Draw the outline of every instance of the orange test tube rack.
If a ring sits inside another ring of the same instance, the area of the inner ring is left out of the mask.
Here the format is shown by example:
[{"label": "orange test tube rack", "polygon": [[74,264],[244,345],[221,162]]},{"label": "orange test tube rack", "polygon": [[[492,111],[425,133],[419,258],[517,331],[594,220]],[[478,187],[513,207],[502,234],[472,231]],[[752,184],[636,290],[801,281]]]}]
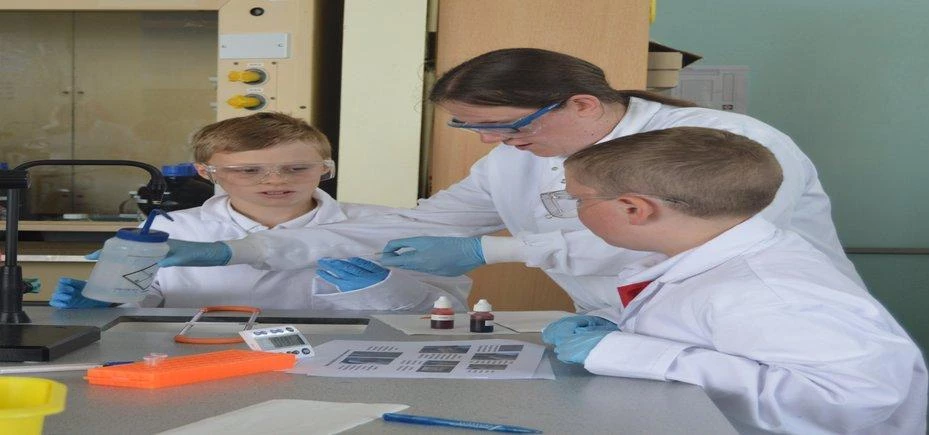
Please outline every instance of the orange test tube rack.
[{"label": "orange test tube rack", "polygon": [[95,368],[88,370],[87,377],[89,384],[151,389],[175,386],[225,378],[292,368],[296,362],[296,358],[293,354],[275,353],[236,349],[167,358],[152,366],[144,362]]}]

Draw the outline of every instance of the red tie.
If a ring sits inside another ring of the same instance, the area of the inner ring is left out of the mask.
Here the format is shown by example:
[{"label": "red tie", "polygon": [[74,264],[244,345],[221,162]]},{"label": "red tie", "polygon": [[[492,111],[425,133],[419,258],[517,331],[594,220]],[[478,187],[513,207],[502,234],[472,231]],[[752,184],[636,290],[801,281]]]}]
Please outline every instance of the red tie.
[{"label": "red tie", "polygon": [[624,307],[628,306],[629,303],[643,290],[653,281],[645,281],[643,282],[636,283],[618,287],[619,296]]}]

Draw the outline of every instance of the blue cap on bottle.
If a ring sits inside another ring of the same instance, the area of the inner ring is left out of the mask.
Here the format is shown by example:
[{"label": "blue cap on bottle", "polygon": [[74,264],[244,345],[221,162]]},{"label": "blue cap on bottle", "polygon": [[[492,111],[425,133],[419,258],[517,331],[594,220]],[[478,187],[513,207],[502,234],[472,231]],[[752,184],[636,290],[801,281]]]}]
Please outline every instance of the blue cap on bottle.
[{"label": "blue cap on bottle", "polygon": [[8,170],[9,168],[8,163],[6,162],[0,162],[0,170]]},{"label": "blue cap on bottle", "polygon": [[162,166],[162,172],[164,176],[169,177],[191,177],[197,175],[196,169],[193,163],[188,162],[184,163],[180,163],[175,165],[166,165]]},{"label": "blue cap on bottle", "polygon": [[174,220],[167,213],[160,209],[153,209],[149,214],[142,228],[124,228],[118,230],[116,236],[121,239],[140,242],[155,243],[165,242],[170,237],[167,232],[155,230],[149,230],[153,220],[159,214],[172,221]]}]

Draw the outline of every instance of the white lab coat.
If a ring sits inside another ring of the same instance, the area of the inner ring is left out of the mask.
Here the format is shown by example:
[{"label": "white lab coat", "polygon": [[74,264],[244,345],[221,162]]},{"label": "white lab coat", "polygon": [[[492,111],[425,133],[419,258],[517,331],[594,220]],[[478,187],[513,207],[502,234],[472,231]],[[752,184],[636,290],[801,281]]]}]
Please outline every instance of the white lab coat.
[{"label": "white lab coat", "polygon": [[[449,296],[457,310],[466,310],[467,298],[471,282],[467,277],[446,278],[402,270],[392,270],[386,280],[369,287],[342,293],[334,286],[316,276],[316,268],[307,268],[282,271],[259,270],[247,265],[232,265],[217,267],[173,267],[160,269],[149,293],[141,306],[198,307],[213,305],[246,305],[269,309],[358,310],[428,311],[440,295]],[[341,204],[318,188],[314,195],[320,205],[310,213],[276,226],[272,231],[234,210],[230,205],[228,195],[218,195],[206,201],[203,206],[169,213],[174,220],[170,221],[161,217],[156,218],[151,228],[168,232],[173,239],[204,242],[243,238],[249,234],[279,231],[284,228],[305,228],[381,212],[382,207]]]},{"label": "white lab coat", "polygon": [[[456,236],[484,235],[505,228],[516,237],[484,237],[481,244],[487,263],[518,262],[542,269],[569,294],[580,312],[606,307],[613,300],[615,271],[622,266],[650,254],[610,246],[586,229],[577,218],[562,219],[549,216],[539,198],[540,193],[565,188],[564,157],[544,158],[501,144],[473,165],[467,178],[425,200],[412,210],[395,210],[385,216],[375,216],[308,230],[259,233],[233,243],[233,263],[247,263],[259,268],[286,269],[304,266],[323,256],[344,256],[356,253],[360,245],[339,241],[346,238],[373,243],[365,248],[379,250],[391,239],[421,235]],[[626,114],[604,141],[636,133],[678,126],[699,126],[722,129],[750,137],[772,150],[783,168],[784,181],[771,205],[761,213],[778,226],[796,231],[825,253],[840,270],[860,285],[864,286],[851,263],[844,254],[831,219],[830,202],[823,190],[813,164],[786,135],[759,121],[743,115],[702,108],[679,108],[632,97]],[[278,250],[296,246],[303,239],[300,255],[276,255]]]},{"label": "white lab coat", "polygon": [[[828,258],[795,233],[784,231],[756,216],[698,247],[670,258],[657,253],[628,266],[619,275],[618,285],[652,281],[626,308],[603,309],[590,313],[616,322],[622,332],[610,333],[594,347],[585,360],[585,369],[597,374],[684,382],[701,386],[740,433],[855,434],[926,434],[927,372],[921,352],[894,319],[867,291],[836,270]],[[613,305],[622,307],[615,284]]]}]

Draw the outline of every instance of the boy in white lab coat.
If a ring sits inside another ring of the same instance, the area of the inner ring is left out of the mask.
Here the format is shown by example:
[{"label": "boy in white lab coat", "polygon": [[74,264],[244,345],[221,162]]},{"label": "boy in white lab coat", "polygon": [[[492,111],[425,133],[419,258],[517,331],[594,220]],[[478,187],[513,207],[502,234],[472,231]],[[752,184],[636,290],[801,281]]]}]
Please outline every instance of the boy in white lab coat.
[{"label": "boy in white lab coat", "polygon": [[[172,239],[205,242],[241,238],[256,232],[317,226],[385,211],[385,207],[340,204],[318,187],[319,182],[333,177],[335,169],[328,140],[323,134],[302,120],[278,113],[260,113],[221,121],[206,126],[194,135],[192,145],[198,173],[220,185],[224,192],[208,200],[200,207],[171,212],[172,221],[158,217],[151,227],[169,233]],[[466,276],[450,279],[400,270],[390,271],[364,259],[353,258],[345,260],[324,259],[314,268],[283,271],[259,270],[245,264],[207,268],[180,267],[160,269],[142,306],[195,307],[214,305],[245,305],[271,309],[428,311],[439,296],[447,295],[457,309],[464,310],[471,282]],[[110,305],[81,296],[84,281],[63,278],[49,304],[59,308],[82,308]],[[355,240],[331,238],[324,243],[354,244]]]},{"label": "boy in white lab coat", "polygon": [[543,200],[553,216],[577,216],[592,232],[614,246],[658,253],[620,269],[614,307],[556,321],[545,328],[543,338],[562,361],[581,364],[595,374],[684,382],[701,386],[740,433],[787,433],[924,434],[926,430],[927,369],[919,349],[886,310],[863,289],[836,269],[825,255],[795,233],[778,228],[756,215],[772,201],[782,180],[781,169],[772,153],[751,139],[728,132],[698,127],[679,127],[628,136],[592,146],[566,159],[566,191],[543,193]]}]

